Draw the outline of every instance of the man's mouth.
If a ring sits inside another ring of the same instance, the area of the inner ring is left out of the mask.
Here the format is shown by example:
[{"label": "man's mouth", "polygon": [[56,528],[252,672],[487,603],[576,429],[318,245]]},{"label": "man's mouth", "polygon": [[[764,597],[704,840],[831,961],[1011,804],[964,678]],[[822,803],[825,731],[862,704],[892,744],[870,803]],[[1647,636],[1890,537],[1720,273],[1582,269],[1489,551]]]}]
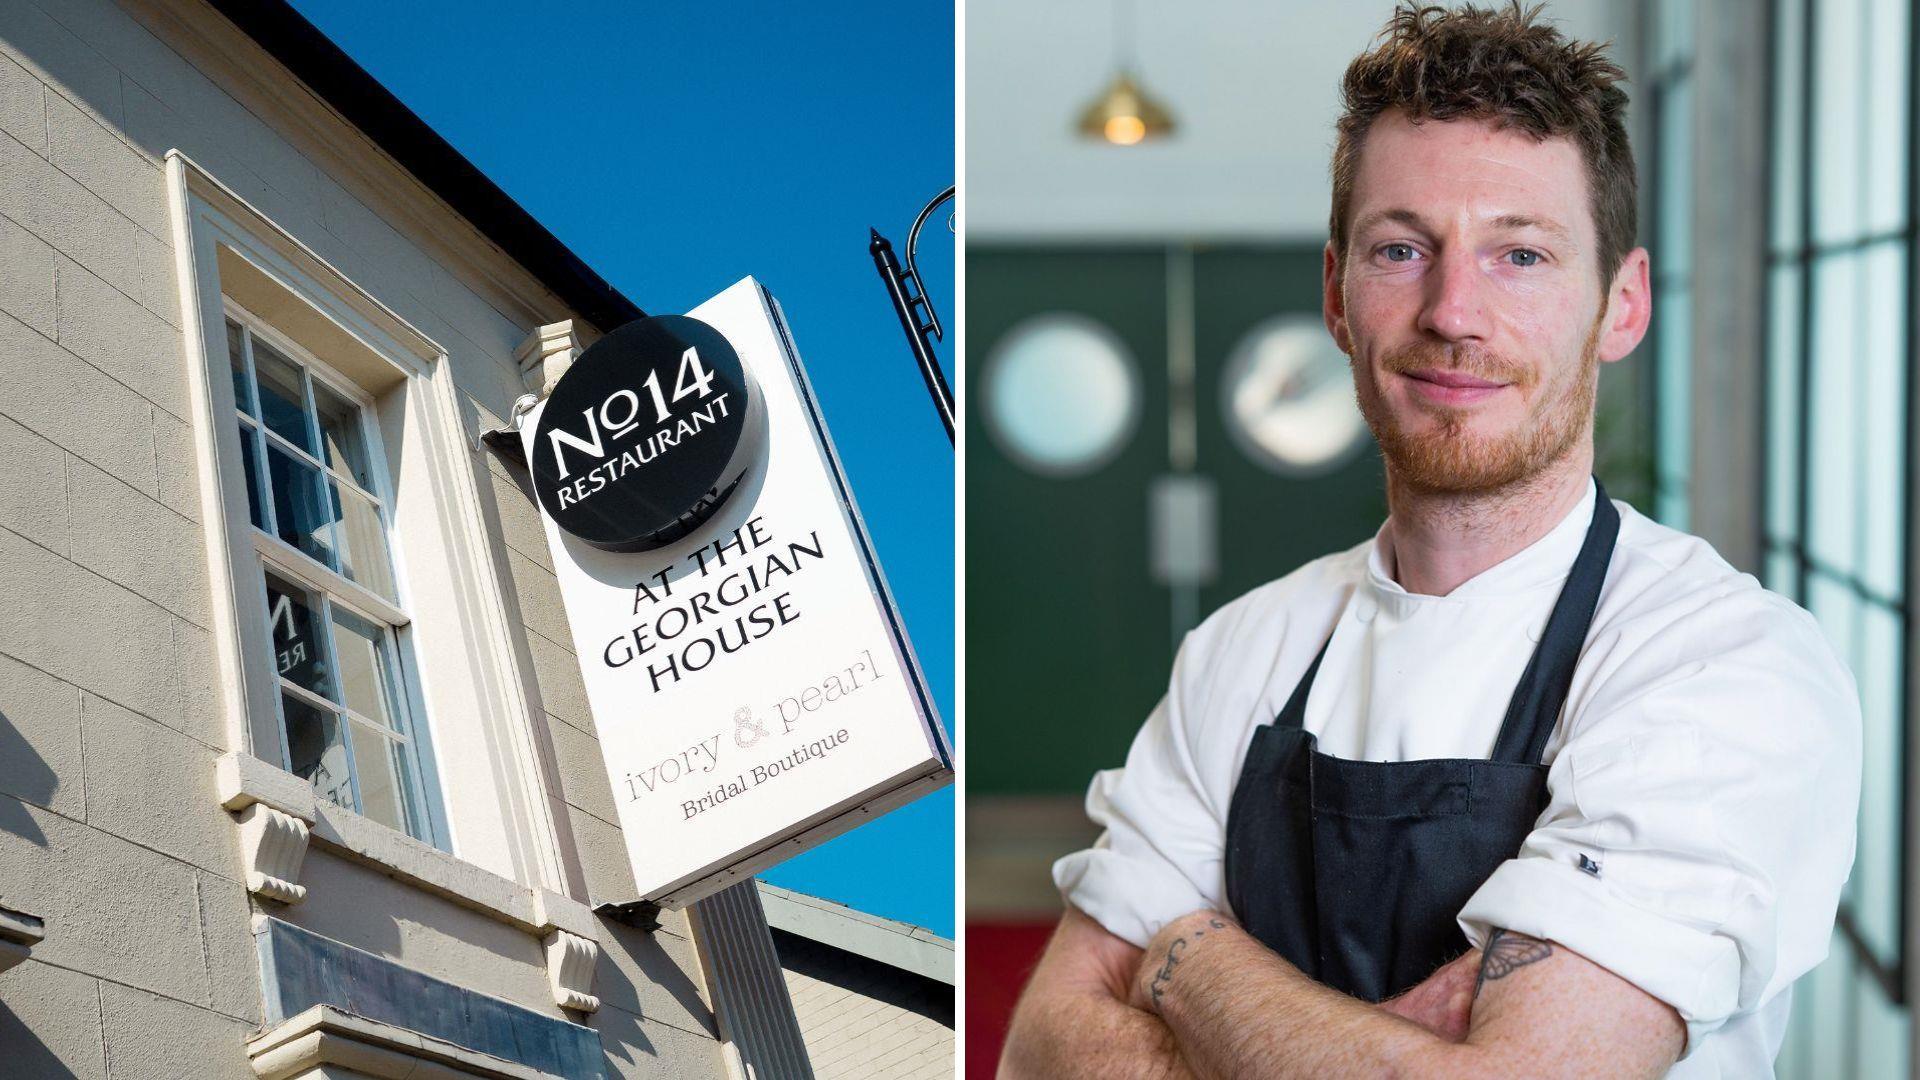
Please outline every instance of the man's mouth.
[{"label": "man's mouth", "polygon": [[1435,403],[1454,405],[1469,404],[1490,397],[1509,384],[1475,377],[1465,373],[1446,369],[1429,368],[1402,372],[1404,376],[1413,382],[1415,390],[1423,397]]}]

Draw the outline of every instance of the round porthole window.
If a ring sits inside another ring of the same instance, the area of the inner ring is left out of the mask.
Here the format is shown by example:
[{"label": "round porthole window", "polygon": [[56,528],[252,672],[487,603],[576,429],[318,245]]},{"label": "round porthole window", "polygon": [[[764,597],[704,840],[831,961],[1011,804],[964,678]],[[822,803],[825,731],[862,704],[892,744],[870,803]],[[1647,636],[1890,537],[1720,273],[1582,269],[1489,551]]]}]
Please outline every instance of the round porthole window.
[{"label": "round porthole window", "polygon": [[1275,316],[1255,326],[1238,342],[1227,363],[1222,384],[1222,405],[1226,427],[1243,452],[1262,466],[1287,476],[1306,477],[1325,474],[1345,464],[1368,443],[1370,433],[1356,403],[1348,359],[1337,347],[1318,317],[1300,315]]},{"label": "round porthole window", "polygon": [[1007,332],[989,355],[983,375],[985,417],[988,430],[1004,451],[1026,469],[1048,476],[1077,476],[1099,469],[1119,453],[1137,425],[1141,395],[1137,367],[1120,338],[1102,323],[1080,314],[1050,313],[1026,319]]}]

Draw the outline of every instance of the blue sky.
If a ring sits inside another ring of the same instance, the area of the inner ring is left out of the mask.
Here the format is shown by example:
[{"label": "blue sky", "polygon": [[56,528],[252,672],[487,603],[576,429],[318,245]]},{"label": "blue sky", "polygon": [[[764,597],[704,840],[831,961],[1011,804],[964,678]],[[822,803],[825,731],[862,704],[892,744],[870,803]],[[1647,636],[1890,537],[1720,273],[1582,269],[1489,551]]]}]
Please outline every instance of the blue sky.
[{"label": "blue sky", "polygon": [[[298,9],[612,284],[650,313],[681,313],[749,273],[761,279],[782,303],[943,718],[951,726],[953,695],[953,457],[865,248],[871,224],[901,247],[920,206],[955,179],[951,3],[508,3],[490,0],[371,3],[364,0],[292,0]],[[870,823],[762,875],[770,882],[953,936],[953,788]],[[924,232],[920,256],[933,297],[951,323],[954,243],[943,211]],[[950,339],[940,354],[952,372]]]}]

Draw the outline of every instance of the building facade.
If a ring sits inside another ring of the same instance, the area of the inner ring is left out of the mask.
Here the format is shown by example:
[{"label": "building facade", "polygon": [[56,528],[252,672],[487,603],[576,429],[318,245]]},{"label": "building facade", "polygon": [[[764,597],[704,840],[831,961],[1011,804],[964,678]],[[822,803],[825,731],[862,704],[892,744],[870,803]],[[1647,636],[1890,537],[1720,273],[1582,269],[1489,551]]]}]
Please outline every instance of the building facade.
[{"label": "building facade", "polygon": [[954,944],[922,928],[861,913],[840,904],[760,883],[762,903],[812,1067],[820,1080],[942,1080],[954,1074]]},{"label": "building facade", "polygon": [[641,314],[285,4],[154,0],[11,0],[0,7],[0,938],[0,1072],[19,1077],[810,1076],[812,1071],[752,882],[679,913],[634,908],[635,888],[540,522],[521,467],[484,440],[598,335]]}]

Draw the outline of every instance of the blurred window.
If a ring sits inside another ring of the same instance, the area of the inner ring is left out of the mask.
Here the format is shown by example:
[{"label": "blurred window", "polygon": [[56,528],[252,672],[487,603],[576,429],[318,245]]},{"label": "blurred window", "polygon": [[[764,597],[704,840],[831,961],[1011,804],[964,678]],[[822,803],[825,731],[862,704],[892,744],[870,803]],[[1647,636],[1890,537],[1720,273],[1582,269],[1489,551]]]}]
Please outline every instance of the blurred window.
[{"label": "blurred window", "polygon": [[1834,955],[1796,991],[1794,1026],[1780,1060],[1781,1076],[1907,1075],[1910,1020],[1905,1009],[1907,893],[1905,886],[1906,725],[1913,688],[1907,656],[1910,426],[1908,379],[1914,238],[1907,162],[1912,142],[1911,0],[1773,0],[1765,473],[1766,583],[1811,610],[1856,677],[1864,718],[1864,770],[1856,862],[1843,896]]},{"label": "blurred window", "polygon": [[1135,360],[1119,337],[1106,325],[1082,314],[1055,312],[1032,317],[1011,328],[990,353],[983,370],[987,427],[1006,453],[1023,467],[1042,475],[1069,477],[1094,472],[1118,455],[1137,427],[1141,408],[1140,376]]},{"label": "blurred window", "polygon": [[1693,3],[1661,0],[1651,7],[1649,54],[1652,67],[1645,91],[1656,141],[1650,159],[1651,261],[1654,316],[1651,329],[1654,363],[1654,517],[1681,530],[1689,528],[1688,508],[1691,480],[1691,329],[1693,262],[1691,247],[1692,153],[1694,94]]},{"label": "blurred window", "polygon": [[1254,326],[1237,344],[1228,359],[1222,383],[1222,407],[1226,429],[1242,452],[1255,462],[1287,477],[1313,477],[1339,470],[1371,442],[1371,435],[1357,406],[1349,360],[1328,333],[1321,316],[1292,314],[1272,317]]}]

